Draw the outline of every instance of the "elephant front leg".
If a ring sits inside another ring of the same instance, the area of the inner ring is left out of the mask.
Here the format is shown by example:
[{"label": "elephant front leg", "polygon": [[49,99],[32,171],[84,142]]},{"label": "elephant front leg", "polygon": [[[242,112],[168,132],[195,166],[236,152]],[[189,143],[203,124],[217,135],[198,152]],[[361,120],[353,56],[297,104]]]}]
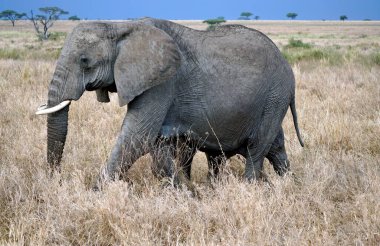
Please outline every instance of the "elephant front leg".
[{"label": "elephant front leg", "polygon": [[167,178],[174,178],[175,169],[175,165],[174,161],[175,157],[175,153],[176,151],[173,145],[170,144],[169,140],[164,140],[166,139],[159,138],[156,143],[151,152],[152,158],[153,160],[152,171],[154,175],[155,176],[160,179]]},{"label": "elephant front leg", "polygon": [[137,159],[145,154],[149,151],[152,137],[150,134],[143,135],[143,134],[135,132],[129,127],[128,128],[128,123],[124,123],[121,130],[116,143],[112,150],[111,154],[105,166],[101,171],[98,181],[98,183],[106,183],[106,182],[124,178],[127,172],[132,165]]},{"label": "elephant front leg", "polygon": [[[112,150],[111,154],[105,166],[101,171],[94,189],[99,189],[103,184],[125,175],[128,170],[137,159],[150,151],[157,138],[158,134],[166,116],[171,104],[171,92],[165,87],[168,85],[160,85],[151,90],[145,92],[128,105],[128,112],[122,125],[121,130],[116,143]],[[170,94],[164,97],[163,96],[164,94]]]},{"label": "elephant front leg", "polygon": [[[194,156],[196,152],[196,147],[191,143],[188,144],[181,141],[177,141],[177,139],[158,139],[154,148],[152,152],[153,162],[152,170],[155,176],[159,178],[170,178],[173,180],[173,184],[176,186],[182,183],[187,184],[190,179],[191,171],[191,164]],[[174,160],[178,158],[178,165],[176,165]]]}]

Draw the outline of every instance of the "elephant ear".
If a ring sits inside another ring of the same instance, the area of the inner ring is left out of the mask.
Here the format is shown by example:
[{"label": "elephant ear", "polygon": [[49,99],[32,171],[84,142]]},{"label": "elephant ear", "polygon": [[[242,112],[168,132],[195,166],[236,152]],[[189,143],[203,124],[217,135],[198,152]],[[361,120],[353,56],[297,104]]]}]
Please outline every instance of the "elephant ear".
[{"label": "elephant ear", "polygon": [[145,91],[168,80],[173,77],[176,73],[180,63],[180,54],[177,46],[171,37],[161,30],[154,27],[140,24],[135,26],[118,30],[117,57],[114,66],[114,74],[119,100],[120,107],[126,105],[136,97]]}]

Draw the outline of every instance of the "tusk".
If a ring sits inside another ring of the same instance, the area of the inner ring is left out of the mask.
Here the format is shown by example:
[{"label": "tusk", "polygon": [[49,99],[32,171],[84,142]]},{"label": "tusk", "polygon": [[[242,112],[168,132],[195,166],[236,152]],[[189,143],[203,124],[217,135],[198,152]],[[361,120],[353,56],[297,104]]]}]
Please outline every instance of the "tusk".
[{"label": "tusk", "polygon": [[47,104],[39,106],[36,113],[38,115],[48,114],[56,112],[62,109],[71,103],[71,101],[70,100],[66,100],[55,106],[50,108],[47,108]]}]

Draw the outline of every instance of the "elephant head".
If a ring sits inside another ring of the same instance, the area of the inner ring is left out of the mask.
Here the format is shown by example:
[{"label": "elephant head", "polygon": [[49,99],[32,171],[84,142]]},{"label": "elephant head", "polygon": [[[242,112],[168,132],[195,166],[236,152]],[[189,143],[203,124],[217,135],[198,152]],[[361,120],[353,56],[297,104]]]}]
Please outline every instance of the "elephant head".
[{"label": "elephant head", "polygon": [[163,31],[138,21],[136,22],[114,23],[83,23],[78,25],[67,38],[57,63],[49,88],[47,105],[39,108],[36,114],[47,114],[47,156],[48,164],[53,168],[59,168],[67,133],[69,104],[71,100],[78,100],[85,91],[96,90],[98,102],[109,102],[108,92],[117,92],[120,106],[126,105],[145,91],[167,80],[176,74],[180,58],[177,46],[172,38]]}]

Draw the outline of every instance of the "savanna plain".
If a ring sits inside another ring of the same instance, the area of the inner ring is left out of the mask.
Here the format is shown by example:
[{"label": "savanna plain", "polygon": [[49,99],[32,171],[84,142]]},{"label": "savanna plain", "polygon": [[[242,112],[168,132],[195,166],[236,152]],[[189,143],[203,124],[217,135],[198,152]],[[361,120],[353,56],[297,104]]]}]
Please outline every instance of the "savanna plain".
[{"label": "savanna plain", "polygon": [[[69,117],[69,131],[62,164],[62,172],[51,177],[47,171],[46,154],[46,116],[35,116],[36,108],[47,100],[47,88],[66,35],[78,22],[59,20],[52,29],[52,38],[48,41],[39,41],[31,23],[19,21],[13,29],[10,22],[0,21],[0,244],[9,245],[253,245],[380,245],[380,22],[370,21],[357,22],[299,21],[245,21],[240,23],[259,30],[268,35],[278,46],[291,64],[296,78],[296,102],[301,132],[306,145],[303,149],[298,143],[291,118],[288,113],[283,123],[287,150],[292,172],[284,177],[277,176],[268,161],[263,164],[270,183],[247,183],[241,178],[245,162],[237,156],[227,161],[221,175],[221,179],[210,184],[207,179],[207,165],[205,155],[197,152],[192,169],[192,180],[199,195],[195,196],[185,187],[178,189],[163,185],[151,172],[151,157],[147,155],[139,159],[129,172],[127,181],[112,182],[101,192],[91,191],[91,184],[109,155],[127,108],[119,108],[115,94],[108,104],[97,103],[95,93],[86,92],[79,101],[71,103]],[[207,28],[201,21],[177,21],[198,30]]]}]

